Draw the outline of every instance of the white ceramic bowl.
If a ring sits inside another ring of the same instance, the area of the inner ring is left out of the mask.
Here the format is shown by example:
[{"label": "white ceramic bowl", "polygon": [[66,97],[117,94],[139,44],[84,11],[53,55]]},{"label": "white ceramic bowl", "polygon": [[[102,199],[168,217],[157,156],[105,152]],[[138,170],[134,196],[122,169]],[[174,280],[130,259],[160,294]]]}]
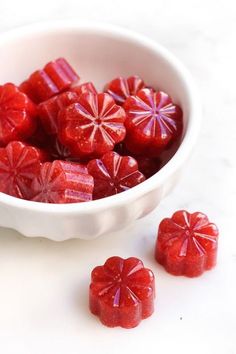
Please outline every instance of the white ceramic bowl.
[{"label": "white ceramic bowl", "polygon": [[180,173],[191,151],[197,137],[201,115],[197,93],[189,73],[177,59],[159,44],[141,35],[128,30],[110,25],[65,21],[32,25],[11,31],[0,35],[0,84],[11,81],[17,84],[27,77],[32,71],[42,67],[47,62],[63,55],[78,71],[83,81],[92,80],[98,89],[102,89],[104,83],[120,75],[128,76],[134,74],[140,75],[150,86],[154,86],[165,91],[171,95],[174,101],[183,107],[185,130],[181,145],[175,155],[160,171],[143,183],[129,190],[118,195],[87,203],[58,205],[38,203],[22,200],[0,193],[0,225],[14,229],[29,237],[43,236],[55,240],[65,240],[71,238],[91,239],[108,232],[120,229],[152,211],[175,184]]}]

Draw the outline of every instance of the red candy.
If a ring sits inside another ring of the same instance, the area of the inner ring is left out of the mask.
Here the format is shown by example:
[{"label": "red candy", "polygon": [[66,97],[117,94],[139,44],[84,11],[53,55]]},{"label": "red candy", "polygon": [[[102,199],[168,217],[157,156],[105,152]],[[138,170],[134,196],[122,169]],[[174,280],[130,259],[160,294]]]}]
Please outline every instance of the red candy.
[{"label": "red candy", "polygon": [[145,179],[144,175],[138,170],[138,166],[137,161],[133,158],[129,156],[121,156],[114,152],[109,152],[104,155],[101,159],[96,159],[89,162],[87,166],[89,172],[94,178],[94,189],[93,198],[98,199],[113,195],[127,190],[144,181]]},{"label": "red candy", "polygon": [[35,97],[34,92],[33,93],[32,88],[29,82],[27,81],[22,82],[19,86],[19,90],[27,95],[34,103],[38,103],[39,101],[37,97]]},{"label": "red candy", "polygon": [[174,275],[184,275],[190,277],[195,277],[201,275],[205,270],[209,270],[216,265],[218,238],[218,230],[215,224],[210,223],[206,215],[202,213],[198,212],[191,214],[186,211],[182,210],[174,213],[172,217],[164,219],[160,224],[159,228],[155,254],[156,260],[170,273]]},{"label": "red candy", "polygon": [[156,92],[151,89],[141,89],[137,95],[128,97],[123,106],[126,112],[127,116],[125,123],[127,131],[127,137],[125,142],[128,150],[135,154],[143,154],[147,157],[158,157],[160,153],[164,148],[181,134],[182,130],[182,112],[179,106],[173,104],[169,96],[163,92]]},{"label": "red candy", "polygon": [[28,199],[30,192],[31,187],[31,183],[34,177],[38,175],[40,168],[41,163],[44,159],[43,153],[39,149],[29,146],[21,142],[15,141],[10,143],[4,148],[0,148],[0,191],[9,195],[24,199]]},{"label": "red candy", "polygon": [[[143,173],[146,178],[148,178],[152,176],[160,170],[161,166],[161,160],[160,160],[156,158],[150,158],[143,156],[136,155],[132,154],[138,164],[138,167],[139,171]],[[125,156],[130,155],[130,153],[127,149],[124,143],[119,143],[121,144],[116,145],[114,151],[118,153],[120,155]]]},{"label": "red candy", "polygon": [[38,176],[36,176],[32,182],[31,189],[31,200],[39,202],[50,203],[75,203],[88,201],[92,200],[93,184],[93,178],[87,172],[87,168],[82,165],[69,162],[59,161],[56,160],[52,162],[47,162],[42,165]]},{"label": "red candy", "polygon": [[91,92],[96,94],[96,90],[92,83],[88,82],[75,87],[70,89],[70,91],[64,92],[53,97],[46,101],[45,101],[38,105],[38,113],[42,123],[45,130],[49,135],[53,135],[58,133],[58,115],[61,110],[69,106],[70,104],[78,102],[78,98],[84,93]]},{"label": "red candy", "polygon": [[125,102],[126,98],[130,96],[131,95],[135,95],[141,89],[145,87],[145,85],[142,79],[137,76],[131,76],[127,79],[122,77],[119,77],[113,80],[107,84],[104,91],[111,95],[117,104],[121,105]]},{"label": "red candy", "polygon": [[77,74],[67,61],[63,58],[59,58],[56,60],[48,63],[44,68],[44,70],[51,79],[56,85],[59,91],[60,92],[66,89],[79,80],[79,76]]},{"label": "red candy", "polygon": [[105,153],[113,149],[115,144],[118,143],[124,139],[126,131],[124,125],[125,117],[125,113],[122,108],[115,104],[114,100],[107,94],[101,93],[96,95],[89,92],[81,95],[78,102],[69,106],[60,112],[59,117],[59,136],[61,143],[68,147],[74,155],[83,158],[100,157]]},{"label": "red candy", "polygon": [[6,146],[10,141],[23,139],[30,137],[36,128],[36,110],[35,106],[32,101],[13,84],[12,83],[8,83],[0,87],[0,146]]},{"label": "red candy", "polygon": [[58,133],[58,114],[61,110],[69,105],[78,101],[78,96],[75,92],[67,91],[69,92],[65,92],[53,97],[48,100],[43,102],[38,105],[38,113],[42,124],[45,130],[49,135],[53,135]]},{"label": "red candy", "polygon": [[60,58],[56,60],[48,63],[42,70],[38,70],[31,74],[28,80],[20,85],[20,89],[24,92],[29,93],[30,91],[30,95],[35,102],[41,102],[47,100],[53,96],[62,92],[69,88],[71,85],[76,83],[79,79],[79,77],[74,70],[68,63],[64,58]]},{"label": "red candy", "polygon": [[[24,198],[34,198],[32,200],[53,203],[67,203],[84,201],[106,197],[125,191],[142,182],[157,172],[173,155],[181,142],[182,122],[182,111],[177,105],[173,104],[169,96],[162,92],[155,92],[152,88],[147,86],[139,76],[117,77],[106,85],[104,93],[98,93],[92,82],[84,82],[78,86],[79,76],[64,58],[59,58],[46,64],[43,68],[32,73],[18,88],[13,84],[8,83],[0,87],[0,147],[5,147],[8,143],[17,141],[33,151],[40,156],[39,163],[47,161],[37,173],[31,175],[30,180],[34,179],[32,186],[33,190],[28,191],[30,182],[26,179],[26,185],[24,192],[17,176],[8,179],[2,176],[2,191]],[[87,163],[91,175],[87,172],[76,173],[76,163],[79,170]],[[12,160],[16,165],[15,154],[22,161],[15,147],[11,150]],[[72,183],[71,179],[78,180],[82,178],[83,183]],[[5,160],[2,168],[6,169]]]},{"label": "red candy", "polygon": [[80,96],[85,93],[90,92],[94,94],[97,94],[97,91],[92,82],[87,82],[80,85],[76,86],[75,85],[72,89],[72,91],[76,93],[79,97]]},{"label": "red candy", "polygon": [[141,260],[133,257],[127,259],[123,259],[119,257],[112,257],[107,260],[103,266],[99,266],[94,269],[91,274],[91,280],[89,296],[90,298],[90,309],[93,314],[98,316],[103,324],[109,327],[113,327],[120,326],[124,328],[131,328],[135,327],[144,319],[152,315],[154,308],[155,284],[154,275],[151,270],[145,268]]}]

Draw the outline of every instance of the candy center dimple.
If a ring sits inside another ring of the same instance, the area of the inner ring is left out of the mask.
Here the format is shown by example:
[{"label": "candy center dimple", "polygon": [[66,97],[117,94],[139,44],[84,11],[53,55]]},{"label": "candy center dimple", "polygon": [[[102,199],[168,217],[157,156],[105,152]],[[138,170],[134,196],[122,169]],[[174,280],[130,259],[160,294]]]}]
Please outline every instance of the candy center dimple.
[{"label": "candy center dimple", "polygon": [[191,238],[191,232],[188,228],[185,232],[185,236],[189,238],[190,236]]},{"label": "candy center dimple", "polygon": [[102,124],[103,122],[102,118],[101,117],[97,117],[95,120],[95,124],[98,125]]}]

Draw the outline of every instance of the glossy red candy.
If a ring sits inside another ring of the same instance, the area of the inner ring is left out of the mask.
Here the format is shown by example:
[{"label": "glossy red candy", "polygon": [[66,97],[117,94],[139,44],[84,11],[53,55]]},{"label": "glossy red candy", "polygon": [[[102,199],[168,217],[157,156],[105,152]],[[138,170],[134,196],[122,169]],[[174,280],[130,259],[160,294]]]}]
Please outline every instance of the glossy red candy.
[{"label": "glossy red candy", "polygon": [[127,190],[144,181],[145,179],[144,175],[138,170],[138,165],[135,159],[129,156],[121,156],[114,152],[107,153],[100,159],[91,160],[87,165],[89,173],[94,177],[94,189],[93,198],[98,199],[113,195]]},{"label": "glossy red candy", "polygon": [[74,86],[72,89],[72,91],[76,93],[79,97],[80,96],[85,93],[90,92],[96,94],[97,94],[97,91],[95,87],[92,82],[88,82],[81,84],[77,86]]},{"label": "glossy red candy", "polygon": [[124,143],[123,142],[121,143],[116,145],[114,149],[115,152],[122,156],[132,155],[132,156],[137,162],[139,171],[142,172],[145,177],[148,178],[150,177],[160,170],[162,161],[156,158],[148,158],[148,157],[131,154],[127,149]]},{"label": "glossy red candy", "polygon": [[201,275],[206,270],[208,270],[215,266],[217,254],[218,234],[218,230],[215,224],[210,223],[206,215],[202,213],[198,212],[191,214],[184,210],[176,211],[171,218],[163,219],[159,226],[158,236],[156,245],[155,256],[157,261],[164,266],[168,272],[174,275],[184,275],[190,277],[195,277]]},{"label": "glossy red candy", "polygon": [[92,200],[93,184],[93,178],[87,172],[87,168],[83,165],[62,161],[56,160],[52,162],[47,162],[42,165],[38,176],[32,181],[31,190],[31,200],[34,201],[48,203],[75,203],[88,201]]},{"label": "glossy red candy", "polygon": [[108,94],[100,93],[96,95],[90,92],[81,95],[78,102],[69,106],[60,112],[59,117],[59,138],[62,144],[68,147],[74,155],[83,158],[98,157],[113,149],[115,144],[118,143],[124,139],[126,132],[124,125],[125,118],[126,116],[123,108],[115,104],[114,100]]},{"label": "glossy red candy", "polygon": [[128,78],[118,77],[107,84],[104,91],[110,94],[113,98],[117,104],[122,105],[125,101],[130,95],[136,95],[139,90],[145,87],[145,85],[143,81],[140,77],[136,76],[131,76]]},{"label": "glossy red candy", "polygon": [[124,328],[131,328],[135,327],[144,319],[150,316],[154,310],[155,284],[154,275],[151,270],[145,268],[141,260],[133,257],[127,259],[123,259],[119,257],[111,257],[106,261],[104,265],[94,268],[91,274],[91,280],[89,296],[90,298],[90,309],[93,314],[98,316],[103,324],[110,327],[120,326]]},{"label": "glossy red candy", "polygon": [[25,92],[30,94],[32,98],[38,103],[47,100],[53,96],[62,92],[69,88],[71,85],[76,83],[79,79],[79,77],[74,70],[64,58],[60,58],[48,63],[42,70],[38,70],[31,74],[28,80],[27,80],[20,85],[20,89]]},{"label": "glossy red candy", "polygon": [[23,140],[31,136],[36,128],[36,108],[33,102],[12,83],[7,83],[7,84],[0,86],[0,146],[6,146],[10,141],[17,140]]},{"label": "glossy red candy", "polygon": [[32,92],[32,88],[29,82],[27,80],[23,82],[19,85],[19,90],[27,95],[32,101],[32,102],[37,103],[39,103],[39,99],[35,96],[33,90]]},{"label": "glossy red candy", "polygon": [[179,106],[173,104],[169,96],[163,92],[156,92],[151,89],[143,89],[138,92],[136,96],[132,96],[128,97],[123,106],[126,112],[127,116],[125,123],[127,131],[127,137],[125,142],[128,150],[135,154],[142,154],[147,157],[158,157],[160,153],[165,147],[179,136],[182,132],[182,112]]},{"label": "glossy red candy", "polygon": [[54,61],[49,62],[44,68],[44,70],[51,79],[56,85],[59,91],[60,92],[61,92],[70,87],[71,85],[76,83],[79,79],[79,77],[75,71],[67,61],[63,58],[59,58]]},{"label": "glossy red candy", "polygon": [[58,133],[58,113],[64,108],[65,108],[71,104],[77,102],[78,100],[78,95],[74,92],[68,91],[60,94],[51,98],[48,100],[43,102],[38,105],[38,114],[40,118],[42,124],[45,130],[49,135],[53,135]]},{"label": "glossy red candy", "polygon": [[43,102],[38,105],[38,113],[42,123],[45,130],[49,135],[53,135],[58,133],[58,115],[61,110],[69,106],[70,104],[78,102],[78,98],[84,93],[88,92],[97,93],[95,88],[91,82],[88,82],[72,88],[68,91],[64,92],[53,97],[48,100]]},{"label": "glossy red candy", "polygon": [[30,193],[31,183],[34,177],[38,175],[40,168],[41,163],[44,159],[43,153],[38,149],[18,141],[14,141],[9,143],[6,148],[0,148],[0,191],[9,195],[24,199],[28,199]]}]

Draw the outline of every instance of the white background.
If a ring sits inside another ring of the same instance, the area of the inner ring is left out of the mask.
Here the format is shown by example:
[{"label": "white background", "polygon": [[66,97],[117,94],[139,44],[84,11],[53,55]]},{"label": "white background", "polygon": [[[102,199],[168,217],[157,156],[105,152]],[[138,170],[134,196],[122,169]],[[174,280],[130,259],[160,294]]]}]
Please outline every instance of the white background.
[{"label": "white background", "polygon": [[[97,1],[88,0],[26,1],[0,0],[0,32],[19,25],[43,20],[69,18],[109,22],[131,28],[159,41],[182,60],[195,77],[203,102],[203,124],[198,143],[179,184],[152,214],[123,231],[89,242],[77,240],[56,243],[43,239],[27,239],[10,230],[0,229],[0,354],[13,354],[136,353],[181,353],[236,354],[236,229],[235,225],[236,169],[236,89],[235,85],[236,7],[234,0],[154,0],[137,1],[107,0]],[[152,317],[133,330],[111,329],[102,326],[97,319],[89,313],[87,305],[87,292],[90,270],[111,255],[138,256],[155,272],[157,289],[156,311]],[[217,223],[220,229],[219,257],[217,267],[199,278],[189,279],[167,275],[153,260],[153,250],[158,222],[165,216],[169,216],[176,210],[182,208],[192,211],[200,210],[208,214],[211,220]]]}]

